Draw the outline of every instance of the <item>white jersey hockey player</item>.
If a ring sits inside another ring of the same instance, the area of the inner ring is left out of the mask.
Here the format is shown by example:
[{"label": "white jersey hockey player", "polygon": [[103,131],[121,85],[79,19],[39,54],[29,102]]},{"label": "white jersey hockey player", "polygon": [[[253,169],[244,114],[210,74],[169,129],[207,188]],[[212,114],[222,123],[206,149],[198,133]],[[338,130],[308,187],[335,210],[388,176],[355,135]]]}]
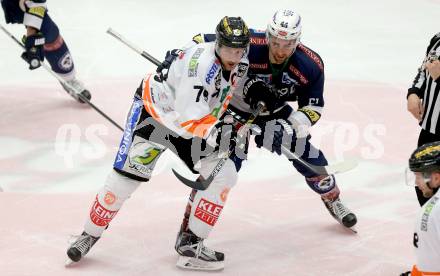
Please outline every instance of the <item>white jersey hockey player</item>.
[{"label": "white jersey hockey player", "polygon": [[[236,89],[229,105],[227,113],[234,114],[236,118],[247,119],[260,100],[265,103],[266,108],[253,123],[261,129],[260,135],[255,135],[255,143],[257,147],[264,147],[271,151],[281,155],[282,144],[308,163],[317,166],[326,166],[328,162],[323,151],[315,147],[311,141],[310,130],[312,126],[316,125],[323,115],[324,101],[324,62],[318,54],[300,42],[302,34],[302,23],[301,16],[293,10],[284,9],[275,12],[269,21],[265,32],[250,28],[249,65],[249,70],[248,74],[257,77],[245,82],[243,88]],[[295,159],[291,161],[294,168],[305,177],[305,183],[320,197],[331,216],[344,226],[355,232],[353,228],[357,222],[357,216],[343,202],[340,195],[341,191],[335,175],[317,174]],[[215,34],[200,34],[193,37],[193,42],[197,43],[215,40]],[[298,109],[294,110],[290,103],[298,102]],[[236,167],[241,167],[241,161],[236,159]]]},{"label": "white jersey hockey player", "polygon": [[[171,65],[156,75],[150,74],[143,80],[134,97],[134,101],[127,118],[124,134],[112,170],[103,186],[97,194],[85,223],[84,231],[72,244],[67,252],[70,262],[78,262],[96,242],[125,202],[140,184],[149,180],[159,156],[168,148],[172,149],[195,173],[194,164],[200,164],[199,174],[207,177],[218,162],[217,154],[203,156],[203,152],[194,153],[192,145],[195,140],[202,141],[212,133],[212,129],[219,126],[218,120],[226,109],[234,89],[242,82],[247,73],[248,66],[247,53],[249,42],[249,30],[241,17],[223,17],[216,29],[217,38],[215,42],[200,44],[178,53],[168,53],[166,59]],[[203,198],[204,206],[197,206],[204,219],[193,219],[187,232],[180,231],[175,249],[180,256],[178,265],[184,268],[203,269],[222,269],[224,254],[210,249],[203,245],[224,204],[227,195],[221,192],[229,190],[237,181],[237,172],[233,162],[229,159],[208,188],[197,195]]]},{"label": "white jersey hockey player", "polygon": [[[440,193],[438,190],[423,206],[417,218],[413,240],[417,262],[413,267],[410,275],[414,276],[431,275],[435,275],[440,276]],[[409,161],[409,166],[410,170],[416,173],[416,182],[418,187],[425,193],[432,193],[432,190],[440,186],[440,142],[435,142],[426,144],[415,150]]]}]

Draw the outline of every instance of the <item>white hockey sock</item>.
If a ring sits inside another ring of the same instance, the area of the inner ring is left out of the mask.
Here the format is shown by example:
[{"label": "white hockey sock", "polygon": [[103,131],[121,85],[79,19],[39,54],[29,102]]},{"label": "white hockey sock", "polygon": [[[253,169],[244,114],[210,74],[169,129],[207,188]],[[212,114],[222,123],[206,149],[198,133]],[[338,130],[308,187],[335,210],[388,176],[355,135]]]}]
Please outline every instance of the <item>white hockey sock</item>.
[{"label": "white hockey sock", "polygon": [[[189,229],[200,238],[206,239],[217,221],[225,204],[229,190],[234,186],[237,181],[237,172],[234,163],[229,159],[210,185],[209,188],[203,191],[197,191],[194,198],[191,209],[191,214],[189,220]],[[202,166],[200,170],[201,174],[206,178],[218,162],[218,159],[202,159]]]},{"label": "white hockey sock", "polygon": [[108,226],[110,222],[115,216],[125,201],[136,189],[140,185],[140,181],[133,180],[120,174],[113,170],[108,176],[105,185],[99,191],[95,198],[84,227],[86,233],[98,238]]}]

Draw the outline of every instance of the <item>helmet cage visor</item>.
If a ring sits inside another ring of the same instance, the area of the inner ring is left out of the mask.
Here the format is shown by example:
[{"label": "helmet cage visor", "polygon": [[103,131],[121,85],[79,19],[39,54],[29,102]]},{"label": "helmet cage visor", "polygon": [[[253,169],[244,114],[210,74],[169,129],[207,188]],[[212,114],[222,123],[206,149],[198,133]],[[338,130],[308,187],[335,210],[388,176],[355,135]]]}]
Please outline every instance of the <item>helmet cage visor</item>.
[{"label": "helmet cage visor", "polygon": [[429,182],[430,184],[431,178],[431,173],[429,172],[413,172],[408,166],[405,170],[405,184],[408,186],[416,187],[418,185],[415,183],[419,182],[420,183],[421,182],[430,187]]}]

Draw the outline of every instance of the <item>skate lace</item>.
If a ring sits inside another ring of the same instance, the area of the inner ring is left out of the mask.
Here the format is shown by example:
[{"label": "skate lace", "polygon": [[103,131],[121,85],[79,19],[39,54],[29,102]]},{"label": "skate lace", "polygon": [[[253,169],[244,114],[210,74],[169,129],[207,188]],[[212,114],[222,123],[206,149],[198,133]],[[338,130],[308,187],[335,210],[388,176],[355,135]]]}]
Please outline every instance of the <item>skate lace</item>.
[{"label": "skate lace", "polygon": [[196,247],[195,257],[198,258],[201,254],[204,246],[203,244],[203,240],[202,240],[196,244],[194,245],[198,247]]},{"label": "skate lace", "polygon": [[94,239],[90,236],[86,235],[82,235],[80,236],[79,236],[77,241],[73,243],[72,247],[74,247],[78,249],[81,253],[83,255],[87,253],[93,245],[94,243]]},{"label": "skate lace", "polygon": [[[76,91],[73,91],[79,93],[83,91],[84,89],[85,91],[84,85],[80,81],[75,78],[76,79],[74,79],[67,81],[68,84],[73,87]],[[70,88],[69,90],[71,90]]]},{"label": "skate lace", "polygon": [[340,218],[342,219],[345,216],[350,213],[350,210],[344,206],[340,201],[339,199],[335,202],[334,202],[333,206],[335,210],[336,215]]},{"label": "skate lace", "polygon": [[200,241],[192,246],[196,247],[195,256],[197,259],[202,253],[208,256],[212,256],[215,255],[215,251],[209,248],[204,245],[203,240],[200,240]]}]

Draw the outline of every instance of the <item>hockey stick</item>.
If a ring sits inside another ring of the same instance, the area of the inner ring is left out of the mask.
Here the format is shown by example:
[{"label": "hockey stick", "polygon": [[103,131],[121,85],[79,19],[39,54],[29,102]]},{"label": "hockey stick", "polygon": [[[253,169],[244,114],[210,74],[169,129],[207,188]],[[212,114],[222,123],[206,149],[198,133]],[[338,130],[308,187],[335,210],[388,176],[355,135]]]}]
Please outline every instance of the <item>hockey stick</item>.
[{"label": "hockey stick", "polygon": [[[285,145],[281,145],[281,152],[290,160],[295,160],[302,164],[306,168],[315,173],[321,175],[325,175],[341,173],[348,171],[354,168],[358,165],[357,161],[353,160],[346,160],[332,165],[322,166],[317,166],[309,163],[304,160],[297,154],[293,152],[287,147]],[[233,116],[235,120],[240,121],[238,122],[242,122],[245,120],[240,115],[234,112],[229,110],[229,114]],[[257,134],[257,135],[261,135],[261,131]],[[257,132],[259,131],[254,131]]]},{"label": "hockey stick", "polygon": [[[221,158],[207,179],[200,181],[193,181],[185,178],[178,173],[173,169],[172,170],[175,176],[183,183],[189,187],[195,189],[200,190],[204,190],[208,188],[210,184],[229,158],[232,153],[235,149],[231,146],[228,151],[225,157]],[[127,46],[154,64],[158,66],[160,65],[160,62],[149,54],[133,44],[126,39],[120,34],[113,30],[114,29],[108,28],[107,33],[114,37]],[[239,132],[237,136],[237,145],[241,147],[243,137],[245,137],[250,128],[252,123],[264,107],[264,103],[259,103],[257,108],[251,115],[244,126],[240,128]]]},{"label": "hockey stick", "polygon": [[[207,179],[198,181],[192,181],[183,177],[173,169],[172,170],[174,174],[181,182],[190,187],[194,189],[201,190],[206,190],[209,186],[215,177],[220,171],[233,152],[235,151],[235,147],[230,144],[229,150],[225,156],[220,159]],[[246,140],[247,134],[250,129],[252,124],[262,110],[265,106],[264,102],[259,102],[256,109],[252,113],[246,122],[238,131],[236,141],[236,146],[240,147]]]},{"label": "hockey stick", "polygon": [[[357,166],[357,162],[353,160],[349,161],[344,161],[333,165],[321,166],[316,166],[304,161],[301,157],[296,154],[291,152],[288,148],[282,145],[281,149],[283,154],[290,160],[296,160],[310,170],[317,174],[323,175],[340,173],[348,171],[356,167]],[[149,54],[133,44],[111,28],[107,29],[107,34],[108,33],[151,62],[159,67],[160,62]],[[173,172],[179,180],[183,182],[190,187],[203,190],[208,187],[202,183],[191,181],[184,178],[180,175],[173,169]],[[234,113],[233,117],[234,116],[238,117],[240,122],[245,120],[238,115]],[[214,170],[218,169],[218,164]],[[220,159],[219,163],[223,161]],[[220,168],[224,165],[222,164]],[[223,163],[227,161],[225,160]]]},{"label": "hockey stick", "polygon": [[106,32],[133,50],[157,66],[158,66],[162,63],[161,62],[146,52],[142,50],[138,47],[133,44],[126,39],[120,34],[115,31],[111,28],[108,28],[108,29]]},{"label": "hockey stick", "polygon": [[[81,100],[85,102],[115,126],[122,131],[124,131],[124,129],[120,126],[106,114],[93,104],[85,97],[81,94],[80,93],[76,93],[76,94]],[[77,92],[76,89],[69,84],[63,79],[54,72],[51,69],[45,62],[41,62],[41,66],[48,72],[58,80],[63,85],[76,92]],[[11,33],[5,28],[0,23],[0,27],[4,32],[7,35],[18,44],[21,48],[25,49],[24,45]]]},{"label": "hockey stick", "polygon": [[323,166],[319,166],[313,165],[307,162],[295,153],[290,151],[285,145],[281,145],[281,152],[290,160],[296,160],[308,169],[317,174],[322,175],[326,175],[342,173],[354,169],[358,165],[357,161],[353,160],[348,160],[344,161],[331,165]]}]

